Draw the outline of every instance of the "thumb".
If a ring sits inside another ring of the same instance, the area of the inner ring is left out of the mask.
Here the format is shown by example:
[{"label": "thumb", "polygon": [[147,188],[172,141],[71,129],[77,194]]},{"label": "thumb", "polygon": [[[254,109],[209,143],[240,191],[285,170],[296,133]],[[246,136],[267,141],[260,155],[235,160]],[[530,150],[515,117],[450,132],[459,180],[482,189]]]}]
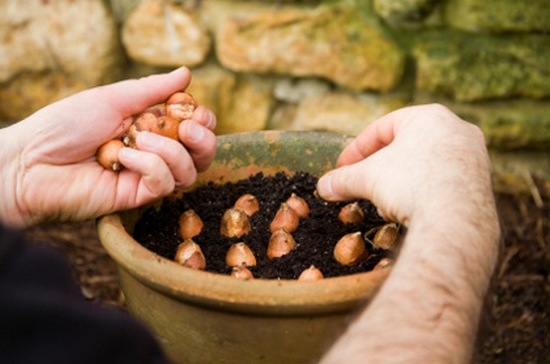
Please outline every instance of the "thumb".
[{"label": "thumb", "polygon": [[130,116],[138,113],[153,105],[163,102],[173,93],[184,89],[189,85],[191,78],[191,72],[185,67],[181,67],[171,72],[163,74],[156,74],[136,79],[126,80],[93,89],[98,97],[102,98],[106,104],[115,104],[113,107],[126,116]]},{"label": "thumb", "polygon": [[337,169],[331,171],[321,177],[318,182],[317,187],[317,191],[322,198],[328,201],[343,201],[356,199],[360,198],[369,200],[372,195],[372,183],[370,183],[368,178],[370,167],[367,159],[351,165],[343,166]]}]

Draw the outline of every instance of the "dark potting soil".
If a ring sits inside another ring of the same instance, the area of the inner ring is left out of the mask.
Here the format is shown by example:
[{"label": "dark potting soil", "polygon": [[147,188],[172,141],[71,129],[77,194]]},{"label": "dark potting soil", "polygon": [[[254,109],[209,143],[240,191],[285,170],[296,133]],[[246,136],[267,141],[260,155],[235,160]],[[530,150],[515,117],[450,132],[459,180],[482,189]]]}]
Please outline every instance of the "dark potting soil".
[{"label": "dark potting soil", "polygon": [[[147,209],[135,226],[134,238],[148,249],[168,259],[173,259],[178,245],[183,241],[178,235],[178,218],[186,209],[192,209],[203,219],[204,225],[201,234],[192,239],[201,247],[206,259],[206,271],[229,275],[232,269],[225,264],[226,252],[232,243],[243,241],[250,247],[256,257],[257,265],[249,268],[256,278],[273,279],[296,279],[302,271],[313,264],[322,271],[325,277],[334,277],[372,270],[378,261],[386,255],[383,251],[375,250],[367,243],[367,249],[370,254],[366,260],[352,267],[342,266],[333,257],[333,249],[338,240],[347,233],[359,231],[365,233],[371,229],[383,225],[384,221],[378,214],[375,206],[364,199],[358,202],[366,215],[363,223],[346,225],[340,222],[337,217],[340,210],[346,203],[333,203],[325,201],[314,196],[317,177],[302,171],[291,176],[281,173],[271,176],[265,176],[261,173],[240,181],[221,185],[209,183],[185,194],[182,199],[165,199],[160,207]],[[270,237],[269,226],[281,203],[287,200],[293,192],[305,199],[311,209],[308,217],[300,220],[298,229],[292,234],[297,244],[295,250],[285,256],[271,260],[266,257],[267,245]],[[240,238],[228,238],[219,234],[222,214],[234,204],[239,197],[247,193],[253,194],[259,202],[260,210],[250,218],[252,229],[248,234]]]}]

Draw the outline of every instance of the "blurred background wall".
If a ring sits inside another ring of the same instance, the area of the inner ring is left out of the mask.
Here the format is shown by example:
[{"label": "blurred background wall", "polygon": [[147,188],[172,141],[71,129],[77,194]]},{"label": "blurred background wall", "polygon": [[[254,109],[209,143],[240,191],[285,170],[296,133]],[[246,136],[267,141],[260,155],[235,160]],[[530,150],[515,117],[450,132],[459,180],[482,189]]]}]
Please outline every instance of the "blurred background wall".
[{"label": "blurred background wall", "polygon": [[0,0],[0,125],[5,126],[22,119],[44,105],[84,89],[122,79],[139,77],[185,65],[194,72],[189,90],[201,104],[207,105],[217,113],[219,124],[216,130],[218,134],[267,129],[323,130],[355,135],[378,116],[407,105],[439,102],[484,130],[493,157],[495,188],[500,192],[550,195],[550,20],[550,0],[517,1],[513,0],[254,0]]}]

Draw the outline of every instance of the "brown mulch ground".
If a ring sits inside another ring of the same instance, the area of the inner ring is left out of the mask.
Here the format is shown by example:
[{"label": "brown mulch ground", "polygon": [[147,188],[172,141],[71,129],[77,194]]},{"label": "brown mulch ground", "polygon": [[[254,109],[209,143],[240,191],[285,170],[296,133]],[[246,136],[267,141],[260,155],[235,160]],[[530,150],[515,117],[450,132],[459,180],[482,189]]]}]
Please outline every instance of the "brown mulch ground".
[{"label": "brown mulch ground", "polygon": [[[543,204],[537,203],[529,196],[498,195],[497,200],[504,233],[502,256],[496,272],[494,289],[490,294],[488,312],[485,318],[485,329],[482,334],[476,363],[483,364],[509,363],[518,364],[550,364],[550,204],[547,200]],[[100,245],[93,220],[82,223],[36,227],[28,231],[31,235],[66,252],[73,265],[76,276],[81,285],[82,294],[89,300],[98,304],[124,305],[123,296],[120,292],[115,265]]]}]

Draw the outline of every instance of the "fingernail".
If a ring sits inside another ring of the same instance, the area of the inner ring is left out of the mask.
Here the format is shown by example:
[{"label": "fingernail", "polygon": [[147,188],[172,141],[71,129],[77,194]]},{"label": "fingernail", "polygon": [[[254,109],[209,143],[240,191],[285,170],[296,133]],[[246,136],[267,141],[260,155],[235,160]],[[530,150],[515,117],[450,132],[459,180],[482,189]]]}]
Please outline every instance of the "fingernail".
[{"label": "fingernail", "polygon": [[325,199],[327,199],[331,197],[333,193],[332,188],[332,175],[328,174],[329,175],[322,176],[319,180],[317,186],[317,190],[320,195]]},{"label": "fingernail", "polygon": [[216,123],[216,119],[214,113],[210,111],[208,111],[207,113],[206,124],[208,125],[205,125],[207,128],[212,129],[214,128]]},{"label": "fingernail", "polygon": [[162,137],[154,133],[144,131],[139,133],[137,138],[139,139],[141,145],[147,148],[155,149],[161,147],[163,143],[163,141]]},{"label": "fingernail", "polygon": [[200,125],[193,121],[191,121],[187,123],[187,134],[191,140],[196,142],[201,140],[203,138],[204,134],[204,129]]}]

